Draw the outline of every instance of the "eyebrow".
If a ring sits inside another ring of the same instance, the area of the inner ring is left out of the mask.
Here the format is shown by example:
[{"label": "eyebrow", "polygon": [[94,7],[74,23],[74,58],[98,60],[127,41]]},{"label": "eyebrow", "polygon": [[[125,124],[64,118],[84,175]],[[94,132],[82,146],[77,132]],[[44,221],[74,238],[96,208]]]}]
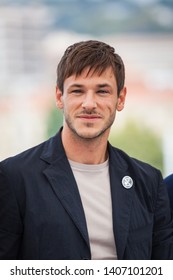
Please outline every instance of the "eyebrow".
[{"label": "eyebrow", "polygon": [[106,83],[102,84],[98,84],[97,86],[101,88],[106,87],[110,87],[110,85]]},{"label": "eyebrow", "polygon": [[[106,87],[110,87],[110,85],[106,83],[102,83],[104,84],[97,84],[96,86],[100,88]],[[70,85],[70,89],[72,87],[76,87],[80,88],[84,86],[85,85],[75,83],[75,84]]]},{"label": "eyebrow", "polygon": [[84,86],[81,84],[73,84],[69,86],[71,87],[69,88],[74,87],[79,87],[80,88]]}]

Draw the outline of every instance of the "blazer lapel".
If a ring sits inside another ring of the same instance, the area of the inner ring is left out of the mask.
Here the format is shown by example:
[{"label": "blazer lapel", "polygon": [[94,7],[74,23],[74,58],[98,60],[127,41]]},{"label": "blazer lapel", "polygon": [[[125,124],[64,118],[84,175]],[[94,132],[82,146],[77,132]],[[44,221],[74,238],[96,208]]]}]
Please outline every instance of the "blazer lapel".
[{"label": "blazer lapel", "polygon": [[125,250],[127,240],[129,229],[131,208],[134,192],[134,179],[132,187],[128,188],[122,185],[122,180],[125,176],[129,176],[133,179],[127,167],[126,163],[117,151],[110,146],[110,179],[111,185],[112,201],[113,219],[113,223],[114,233],[117,251],[118,259],[123,259],[123,255]]},{"label": "blazer lapel", "polygon": [[48,167],[43,171],[49,181],[51,186],[57,197],[61,202],[63,206],[66,210],[68,214],[71,218],[89,247],[89,239],[87,229],[85,216],[81,200],[77,186],[70,166],[65,154],[63,146],[61,141],[60,132],[52,139],[51,143],[48,141],[44,151],[41,158],[49,163]]}]

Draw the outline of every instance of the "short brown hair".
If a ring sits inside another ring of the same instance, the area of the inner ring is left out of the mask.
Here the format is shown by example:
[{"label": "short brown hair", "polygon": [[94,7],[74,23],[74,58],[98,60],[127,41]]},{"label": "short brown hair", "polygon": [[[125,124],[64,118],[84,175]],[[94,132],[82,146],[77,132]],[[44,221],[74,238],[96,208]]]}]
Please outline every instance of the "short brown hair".
[{"label": "short brown hair", "polygon": [[57,70],[57,85],[63,93],[63,86],[65,79],[73,75],[77,76],[81,74],[83,70],[87,67],[89,67],[89,73],[91,69],[100,74],[108,67],[112,67],[117,83],[118,91],[118,95],[124,86],[125,74],[124,64],[120,56],[115,52],[114,48],[103,42],[94,40],[87,40],[89,41],[84,41],[76,43],[72,45],[67,48],[58,65]]}]

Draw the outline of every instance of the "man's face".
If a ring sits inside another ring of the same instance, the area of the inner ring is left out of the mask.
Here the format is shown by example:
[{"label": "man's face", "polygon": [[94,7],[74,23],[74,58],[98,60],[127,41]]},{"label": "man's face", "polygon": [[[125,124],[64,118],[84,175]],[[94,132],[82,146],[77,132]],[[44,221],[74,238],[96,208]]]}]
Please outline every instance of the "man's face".
[{"label": "man's face", "polygon": [[123,108],[125,99],[126,91],[125,87],[121,92],[119,98],[117,95],[117,84],[112,69],[108,68],[100,75],[97,73],[92,73],[92,71],[87,75],[87,68],[78,76],[73,75],[67,78],[64,82],[64,90],[63,95],[57,87],[56,95],[57,103],[58,107],[63,109],[64,113],[64,129],[83,139],[92,139],[100,136],[106,133],[109,134],[110,128],[114,121],[116,113],[116,110],[121,111]]}]

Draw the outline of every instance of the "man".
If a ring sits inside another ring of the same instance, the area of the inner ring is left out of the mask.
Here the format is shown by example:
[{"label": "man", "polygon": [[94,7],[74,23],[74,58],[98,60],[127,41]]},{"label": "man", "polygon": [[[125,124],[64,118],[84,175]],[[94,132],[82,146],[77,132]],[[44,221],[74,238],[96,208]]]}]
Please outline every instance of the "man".
[{"label": "man", "polygon": [[171,174],[165,178],[164,177],[164,181],[167,186],[168,193],[170,201],[171,208],[173,211],[173,173]]},{"label": "man", "polygon": [[126,95],[124,65],[119,55],[114,52],[114,48],[102,42],[92,40],[74,44],[66,50],[57,68],[56,104],[64,113],[64,121],[63,128],[53,137],[40,145],[4,161],[0,165],[0,259],[137,259],[172,259],[173,230],[170,209],[167,195],[160,172],[147,164],[131,158],[122,151],[111,146],[108,142],[108,136],[117,111],[121,111],[124,107]]}]

